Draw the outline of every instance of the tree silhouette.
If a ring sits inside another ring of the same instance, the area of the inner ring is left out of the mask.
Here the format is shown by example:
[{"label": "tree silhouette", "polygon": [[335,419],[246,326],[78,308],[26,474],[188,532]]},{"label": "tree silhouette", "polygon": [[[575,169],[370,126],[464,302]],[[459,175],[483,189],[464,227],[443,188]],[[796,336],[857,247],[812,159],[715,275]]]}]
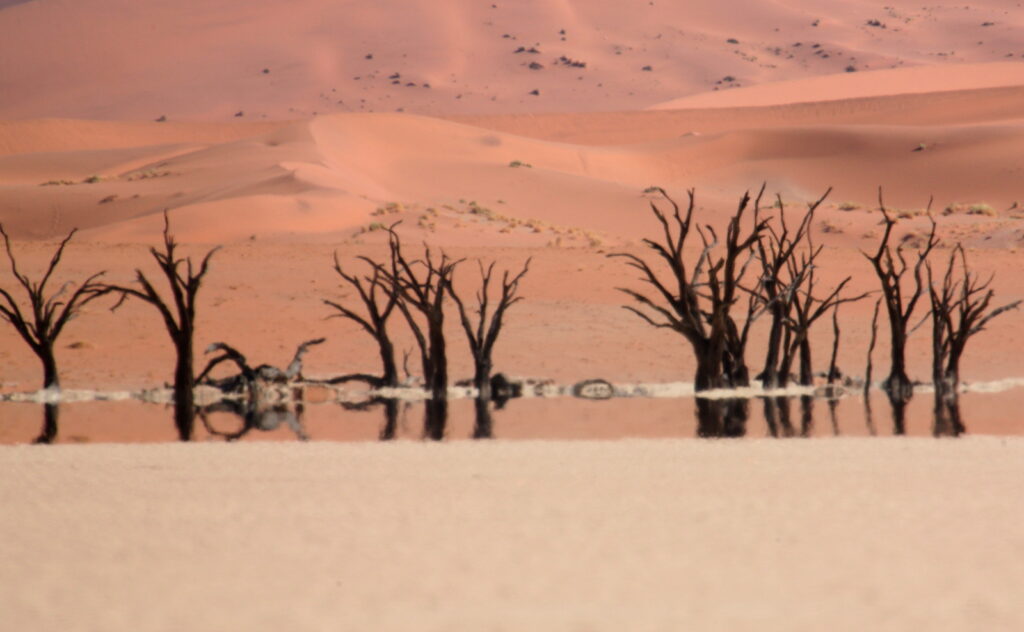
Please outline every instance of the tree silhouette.
[{"label": "tree silhouette", "polygon": [[939,435],[958,435],[965,430],[960,416],[958,396],[960,381],[960,363],[968,342],[973,336],[982,331],[991,320],[1007,311],[1017,308],[1022,302],[1018,300],[995,308],[990,307],[995,292],[991,289],[992,275],[984,281],[970,271],[965,252],[959,243],[952,249],[941,283],[936,283],[930,261],[927,265],[932,326],[932,372],[935,401],[934,405],[935,417],[934,434]]},{"label": "tree silhouette", "polygon": [[[915,248],[914,261],[912,265],[908,262],[902,243],[894,248],[890,243],[892,231],[896,221],[887,211],[879,188],[879,206],[884,218],[885,228],[877,250],[874,255],[862,253],[871,262],[881,285],[882,297],[890,325],[890,348],[891,364],[890,373],[883,384],[893,404],[906,403],[913,395],[913,385],[906,372],[906,344],[911,331],[910,322],[919,299],[924,293],[924,274],[927,258],[938,243],[936,235],[937,226],[935,220],[928,214],[931,226],[925,245]],[[910,274],[912,283],[908,289],[904,287],[904,277]]]},{"label": "tree silhouette", "polygon": [[388,321],[398,303],[400,293],[393,290],[380,264],[366,257],[359,258],[371,266],[371,274],[361,277],[344,271],[335,252],[334,257],[334,269],[344,282],[355,289],[364,308],[362,313],[348,306],[331,300],[323,299],[324,303],[338,311],[331,317],[341,317],[355,322],[374,338],[377,343],[382,365],[382,375],[353,374],[330,380],[333,384],[353,380],[363,380],[376,388],[398,386],[398,373],[394,346],[387,328]]},{"label": "tree silhouette", "polygon": [[96,282],[105,272],[95,273],[79,284],[70,282],[63,285],[55,292],[47,294],[47,285],[60,264],[65,248],[78,230],[73,228],[60,243],[52,256],[45,272],[39,281],[33,281],[19,270],[8,233],[0,223],[0,229],[12,274],[26,294],[28,308],[23,311],[18,301],[10,291],[0,287],[0,317],[10,323],[43,364],[43,387],[49,389],[59,389],[60,382],[55,353],[55,344],[68,322],[80,313],[81,309],[90,302],[111,291],[107,286]]},{"label": "tree silhouette", "polygon": [[208,251],[196,269],[190,257],[178,258],[176,254],[177,244],[170,232],[169,215],[164,211],[163,251],[150,247],[150,252],[167,282],[171,296],[170,300],[165,299],[141,269],[136,269],[136,281],[140,288],[112,285],[106,287],[111,291],[121,293],[121,298],[113,309],[117,308],[130,296],[153,306],[160,314],[176,351],[176,361],[174,379],[175,422],[182,440],[190,440],[195,414],[193,389],[195,385],[193,341],[195,328],[196,308],[196,298],[203,279],[208,271],[211,257],[219,250],[219,246]]},{"label": "tree silhouette", "polygon": [[[796,298],[796,289],[803,277],[787,278],[787,274],[791,271],[790,264],[798,247],[802,244],[807,235],[816,210],[832,190],[828,189],[820,199],[810,205],[795,230],[791,232],[785,216],[785,208],[780,196],[776,196],[779,209],[779,228],[769,223],[764,237],[757,242],[762,271],[757,288],[751,294],[764,305],[770,317],[770,325],[763,369],[758,376],[764,388],[775,388],[788,383],[790,361],[782,357],[792,344],[792,333],[786,326]],[[760,193],[755,203],[755,216],[760,212]]]},{"label": "tree silhouette", "polygon": [[[444,305],[446,296],[450,293],[452,274],[462,260],[452,260],[443,252],[436,258],[429,247],[425,245],[423,259],[409,261],[405,256],[397,233],[392,226],[389,230],[390,269],[386,269],[380,264],[375,265],[391,286],[391,292],[398,296],[397,305],[412,331],[420,351],[424,379],[433,399],[442,400],[447,398],[448,373],[446,343],[444,331]],[[424,319],[423,325],[417,321],[417,313]],[[438,416],[441,416],[439,405]]]},{"label": "tree silhouette", "polygon": [[[669,268],[670,276],[662,277],[644,258],[628,253],[614,253],[608,256],[625,258],[629,266],[641,271],[640,280],[654,288],[654,298],[636,290],[619,288],[640,306],[623,306],[654,327],[670,329],[680,334],[690,343],[697,361],[695,384],[698,390],[748,385],[749,377],[744,355],[751,318],[747,319],[742,327],[738,326],[732,314],[746,269],[754,255],[752,248],[767,228],[768,221],[755,216],[749,231],[742,228],[743,216],[751,201],[749,191],[743,195],[726,231],[724,253],[719,252],[717,234],[711,226],[695,227],[692,220],[695,201],[694,190],[688,190],[689,203],[684,215],[679,206],[662,188],[656,189],[672,208],[670,216],[652,201],[649,206],[662,228],[662,241],[644,238],[643,242]],[[704,247],[692,265],[684,257],[685,246],[692,228],[696,229]]]},{"label": "tree silhouette", "polygon": [[491,399],[491,373],[493,369],[492,355],[495,344],[500,334],[506,310],[523,298],[518,293],[520,280],[528,273],[530,260],[528,259],[521,270],[513,276],[508,270],[504,271],[501,280],[501,288],[491,312],[491,299],[489,292],[495,265],[492,261],[485,269],[480,263],[481,286],[476,294],[475,325],[471,317],[470,311],[455,291],[450,287],[450,293],[458,308],[461,322],[466,335],[474,362],[474,374],[473,383],[478,392],[478,398],[486,401]]}]

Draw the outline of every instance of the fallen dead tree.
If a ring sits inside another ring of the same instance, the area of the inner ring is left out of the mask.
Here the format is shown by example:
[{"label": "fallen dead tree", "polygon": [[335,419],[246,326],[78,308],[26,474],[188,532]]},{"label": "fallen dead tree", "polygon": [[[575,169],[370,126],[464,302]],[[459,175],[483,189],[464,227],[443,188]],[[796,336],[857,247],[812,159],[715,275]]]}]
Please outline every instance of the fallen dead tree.
[{"label": "fallen dead tree", "polygon": [[[210,359],[196,380],[197,383],[208,385],[227,393],[238,393],[250,390],[261,383],[269,385],[284,385],[304,381],[302,373],[303,359],[309,348],[324,343],[325,337],[302,342],[297,348],[289,365],[283,370],[268,364],[262,364],[254,368],[249,365],[246,357],[236,349],[222,342],[214,342],[206,349],[206,353],[221,352],[216,356]],[[219,379],[210,378],[210,373],[217,366],[225,362],[232,362],[239,370],[239,374]]]}]

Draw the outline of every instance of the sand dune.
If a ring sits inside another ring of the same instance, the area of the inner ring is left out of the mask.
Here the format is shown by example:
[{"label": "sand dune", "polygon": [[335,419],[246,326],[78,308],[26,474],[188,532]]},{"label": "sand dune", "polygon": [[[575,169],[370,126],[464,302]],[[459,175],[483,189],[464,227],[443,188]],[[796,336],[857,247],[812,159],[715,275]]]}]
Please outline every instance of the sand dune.
[{"label": "sand dune", "polygon": [[971,90],[987,88],[1017,86],[1024,84],[1024,62],[998,62],[983,64],[963,64],[952,66],[923,66],[855,73],[845,73],[775,82],[723,91],[711,91],[654,105],[651,109],[665,109],[727,107],[755,107],[804,102],[836,101],[857,98]]},{"label": "sand dune", "polygon": [[180,119],[211,120],[306,117],[316,113],[399,110],[430,114],[633,110],[700,93],[804,78],[898,67],[1012,61],[1024,54],[1017,35],[1024,19],[999,0],[905,8],[871,0],[835,4],[804,1],[647,3],[540,2],[486,3],[386,0],[369,6],[310,0],[285,5],[269,0],[204,2],[101,0],[86,4],[69,0],[9,4],[0,13],[0,78],[3,88],[0,118]]},{"label": "sand dune", "polygon": [[[395,202],[421,212],[440,210],[455,223],[470,201],[490,211],[475,224],[497,215],[519,221],[530,220],[632,240],[641,234],[632,211],[642,207],[641,191],[654,184],[681,193],[684,188],[697,187],[709,203],[722,204],[763,181],[795,203],[813,199],[831,185],[836,199],[868,204],[882,185],[892,206],[920,208],[934,195],[939,208],[954,202],[988,204],[997,210],[1009,209],[1019,198],[1021,122],[1024,88],[1012,87],[755,107],[581,115],[473,117],[452,121],[401,114],[340,114],[274,125],[185,125],[43,121],[7,123],[1,131],[8,154],[0,157],[0,217],[18,236],[51,237],[74,226],[90,230],[90,239],[128,240],[156,233],[163,209],[176,209],[181,237],[195,241],[231,241],[256,235],[319,234],[357,230],[377,220],[370,214]],[[437,238],[459,244],[458,230]]]}]

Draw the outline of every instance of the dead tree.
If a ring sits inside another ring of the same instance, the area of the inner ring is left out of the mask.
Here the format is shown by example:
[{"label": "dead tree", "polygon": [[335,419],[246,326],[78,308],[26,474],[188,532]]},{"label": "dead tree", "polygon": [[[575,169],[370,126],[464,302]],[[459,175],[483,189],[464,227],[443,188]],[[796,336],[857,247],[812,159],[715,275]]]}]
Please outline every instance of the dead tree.
[{"label": "dead tree", "polygon": [[[407,322],[419,347],[424,380],[427,389],[435,400],[447,399],[448,373],[446,343],[444,331],[444,305],[446,296],[450,293],[452,274],[462,260],[452,260],[444,252],[436,259],[429,247],[425,245],[423,259],[409,261],[402,252],[400,239],[393,227],[389,229],[390,270],[378,264],[377,268],[390,284],[392,293],[398,297],[397,305]],[[422,325],[418,322],[416,312],[425,320]]]},{"label": "dead tree", "polygon": [[993,275],[984,281],[970,271],[963,247],[958,243],[952,251],[941,284],[936,283],[931,265],[927,265],[932,326],[932,371],[935,401],[935,415],[934,434],[939,435],[960,435],[965,429],[960,416],[958,396],[960,381],[960,363],[967,344],[971,337],[982,331],[987,323],[1002,313],[1016,308],[1021,304],[1020,300],[991,309],[994,292],[991,288]]},{"label": "dead tree", "polygon": [[785,217],[785,208],[781,198],[777,196],[777,205],[780,209],[778,230],[771,224],[758,242],[762,271],[758,285],[752,292],[772,317],[765,357],[765,366],[759,377],[766,388],[784,386],[788,383],[794,361],[799,360],[799,382],[805,386],[813,383],[813,367],[809,331],[816,321],[842,303],[860,300],[867,293],[852,297],[841,297],[842,291],[852,278],[848,276],[823,297],[816,296],[816,262],[824,247],[814,245],[810,229],[815,212],[831,191],[829,188],[819,199],[811,203],[794,232],[790,232]]},{"label": "dead tree", "polygon": [[[890,242],[895,219],[890,216],[884,205],[880,188],[879,193],[879,206],[884,218],[885,228],[878,248],[874,255],[862,253],[871,263],[880,282],[883,300],[890,325],[890,349],[891,365],[890,372],[883,385],[891,401],[906,403],[912,397],[913,385],[907,374],[906,363],[906,344],[911,331],[910,322],[919,299],[924,292],[924,272],[927,259],[938,242],[936,235],[937,224],[929,213],[931,227],[925,245],[915,247],[914,264],[909,263],[902,244],[893,247]],[[905,287],[904,278],[909,272],[912,283],[909,288]]]},{"label": "dead tree", "polygon": [[750,317],[740,328],[732,314],[747,266],[754,257],[753,247],[766,229],[768,222],[755,217],[751,228],[745,232],[742,226],[744,213],[751,201],[749,192],[744,194],[726,230],[724,253],[719,252],[716,232],[709,226],[695,228],[704,246],[692,266],[684,259],[684,250],[693,225],[694,191],[688,190],[689,202],[684,216],[679,206],[662,188],[657,190],[672,207],[671,215],[666,214],[653,202],[649,205],[662,228],[662,242],[647,238],[642,241],[669,267],[670,275],[664,278],[643,258],[629,253],[614,253],[608,256],[626,258],[629,266],[641,271],[641,280],[654,288],[654,298],[636,290],[618,288],[638,303],[640,307],[623,306],[654,327],[670,329],[680,334],[690,343],[697,360],[695,385],[698,390],[749,385],[749,376],[744,355]]},{"label": "dead tree", "polygon": [[794,355],[799,354],[799,383],[808,386],[813,384],[813,365],[809,333],[815,322],[831,310],[836,310],[840,304],[858,301],[866,297],[867,293],[849,297],[842,297],[841,293],[852,277],[846,277],[828,294],[821,298],[814,296],[816,282],[813,262],[820,250],[815,250],[809,258],[793,264],[794,268],[805,267],[797,274],[804,279],[794,295],[792,316],[786,319],[786,325],[792,332],[790,348],[785,353],[787,371]]},{"label": "dead tree", "polygon": [[[784,375],[780,374],[783,350],[789,347],[791,340],[784,341],[787,320],[790,316],[796,293],[796,287],[802,279],[787,278],[790,263],[807,235],[816,210],[831,192],[830,187],[819,199],[811,203],[794,231],[790,231],[786,218],[784,205],[780,196],[776,197],[779,210],[779,228],[769,224],[763,237],[757,243],[762,270],[758,286],[752,294],[763,304],[771,318],[763,370],[758,374],[764,388],[774,388],[785,385],[789,378],[788,370]],[[760,193],[755,204],[755,216],[760,212]]]},{"label": "dead tree", "polygon": [[933,334],[933,380],[936,390],[955,395],[960,383],[960,363],[967,344],[971,337],[982,331],[991,320],[1003,313],[1018,307],[1022,301],[1018,300],[990,310],[994,292],[991,288],[992,276],[983,281],[970,271],[963,248],[958,243],[950,254],[948,264],[940,286],[936,284],[930,263],[927,267]]},{"label": "dead tree", "polygon": [[110,291],[105,285],[95,282],[105,273],[101,272],[92,275],[80,284],[67,283],[51,294],[47,294],[47,285],[59,265],[66,246],[78,229],[73,229],[60,243],[52,256],[46,271],[38,282],[34,281],[19,271],[8,234],[0,223],[0,233],[3,239],[12,274],[23,289],[28,301],[28,308],[24,312],[12,293],[0,287],[0,317],[10,323],[43,364],[43,387],[49,389],[59,389],[60,383],[55,354],[56,342],[68,322],[79,314],[84,306]]},{"label": "dead tree", "polygon": [[[827,384],[831,387],[834,387],[835,383],[842,375],[837,365],[838,353],[840,345],[841,335],[841,330],[839,324],[839,310],[837,305],[832,312],[833,336],[833,343],[830,356],[828,373],[826,375]],[[830,388],[830,398],[835,399],[834,389]]]},{"label": "dead tree", "polygon": [[513,276],[507,270],[503,272],[500,293],[491,313],[491,299],[489,291],[495,266],[493,262],[485,268],[480,263],[481,286],[476,294],[475,325],[466,306],[453,288],[448,289],[458,308],[461,322],[467,337],[474,364],[474,374],[473,383],[478,392],[478,399],[491,400],[491,375],[493,368],[492,356],[494,347],[503,326],[506,309],[523,299],[518,295],[519,283],[529,270],[529,258],[523,266],[522,270]]},{"label": "dead tree", "polygon": [[382,366],[382,375],[353,374],[330,380],[334,383],[355,380],[365,381],[375,388],[397,386],[399,381],[394,345],[387,328],[389,318],[397,305],[400,293],[394,292],[379,264],[366,257],[359,257],[371,266],[371,273],[363,277],[347,273],[343,269],[335,252],[334,257],[334,270],[348,285],[355,289],[364,307],[365,315],[343,304],[325,299],[322,302],[338,311],[331,317],[341,317],[355,322],[374,338],[377,343]]},{"label": "dead tree", "polygon": [[117,308],[130,296],[153,306],[160,314],[176,351],[176,363],[174,377],[175,420],[182,440],[189,440],[195,414],[193,391],[195,384],[193,343],[196,313],[196,298],[202,281],[209,269],[209,261],[219,246],[208,251],[196,269],[190,257],[176,258],[177,243],[170,232],[169,215],[164,211],[163,251],[150,247],[150,252],[168,283],[171,299],[165,299],[141,269],[136,269],[136,281],[141,289],[132,287],[111,285],[107,287],[109,291],[119,292],[122,296],[113,309]]},{"label": "dead tree", "polygon": [[[241,392],[246,389],[251,393],[258,383],[274,384],[281,385],[302,380],[303,357],[311,347],[324,343],[326,338],[318,338],[303,342],[298,346],[291,362],[285,370],[268,364],[261,364],[254,368],[249,365],[245,356],[236,349],[222,342],[215,342],[208,346],[206,354],[219,350],[220,354],[210,360],[196,379],[196,384],[205,383],[226,392]],[[224,362],[233,362],[239,370],[239,374],[221,379],[210,379],[209,375],[213,368]]]}]

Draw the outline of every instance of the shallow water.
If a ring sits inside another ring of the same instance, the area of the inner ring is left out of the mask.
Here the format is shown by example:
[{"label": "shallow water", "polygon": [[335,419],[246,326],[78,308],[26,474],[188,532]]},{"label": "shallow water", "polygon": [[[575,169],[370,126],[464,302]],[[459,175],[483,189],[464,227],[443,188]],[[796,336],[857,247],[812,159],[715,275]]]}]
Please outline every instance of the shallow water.
[{"label": "shallow water", "polygon": [[698,400],[691,397],[617,397],[597,401],[572,397],[533,397],[512,399],[500,407],[463,398],[449,400],[444,411],[423,401],[387,400],[343,404],[334,401],[294,402],[248,411],[222,403],[203,406],[191,429],[179,433],[171,405],[127,399],[112,401],[75,401],[49,405],[30,402],[0,402],[0,444],[53,443],[117,443],[189,441],[287,441],[310,440],[347,441],[509,439],[514,440],[700,437],[790,438],[846,436],[957,436],[962,434],[1024,435],[1024,387],[995,392],[967,392],[959,395],[960,420],[936,417],[933,395],[918,392],[908,405],[900,423],[883,392],[873,393],[868,407],[858,395],[835,400],[805,397],[756,397],[744,400]]}]

